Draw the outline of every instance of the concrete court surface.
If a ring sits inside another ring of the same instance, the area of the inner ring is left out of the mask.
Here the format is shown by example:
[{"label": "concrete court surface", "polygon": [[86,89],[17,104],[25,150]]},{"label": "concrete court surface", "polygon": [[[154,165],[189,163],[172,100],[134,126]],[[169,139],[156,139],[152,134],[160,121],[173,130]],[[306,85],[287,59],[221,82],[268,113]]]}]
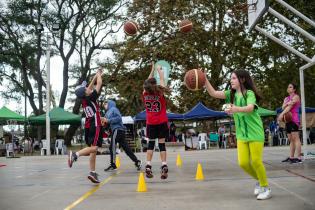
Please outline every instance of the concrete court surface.
[{"label": "concrete court surface", "polygon": [[[53,156],[49,157],[29,156],[8,159],[3,157],[0,158],[0,165],[7,165],[0,167],[0,210],[15,209],[30,209],[34,210],[41,209],[80,209],[137,210],[141,209],[160,210],[188,210],[211,209],[220,210],[224,209],[243,210],[247,209],[290,210],[315,209],[315,160],[308,160],[301,164],[280,163],[287,156],[290,148],[286,147],[267,147],[264,151],[264,160],[273,197],[264,201],[257,201],[253,193],[255,181],[241,170],[237,164],[237,149],[218,150],[188,151],[180,153],[183,163],[181,168],[176,167],[176,152],[168,152],[169,178],[165,181],[160,179],[159,169],[160,165],[159,154],[155,152],[153,162],[154,179],[146,180],[148,191],[140,193],[136,192],[139,174],[135,169],[133,164],[123,152],[121,156],[121,166],[118,171],[110,173],[102,171],[109,161],[109,155],[97,155],[97,171],[100,175],[102,183],[98,186],[89,182],[87,178],[88,170],[88,157],[80,157],[78,162],[75,162],[73,168],[69,169],[67,165],[67,156]],[[196,181],[195,176],[198,161],[202,164],[205,181]],[[138,157],[145,161],[145,153],[136,153]],[[315,151],[315,144],[311,148]]]}]

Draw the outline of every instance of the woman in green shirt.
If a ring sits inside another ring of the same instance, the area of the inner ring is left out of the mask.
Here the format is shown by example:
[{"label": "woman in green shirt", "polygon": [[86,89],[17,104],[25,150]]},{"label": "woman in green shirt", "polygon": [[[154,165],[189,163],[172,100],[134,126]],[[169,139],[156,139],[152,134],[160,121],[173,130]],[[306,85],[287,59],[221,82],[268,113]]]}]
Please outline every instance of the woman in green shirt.
[{"label": "woman in green shirt", "polygon": [[271,197],[271,191],[268,184],[265,168],[262,160],[264,143],[264,133],[262,121],[257,111],[258,105],[255,103],[259,101],[260,97],[257,91],[254,83],[248,72],[244,70],[237,70],[232,73],[230,83],[232,89],[225,91],[219,91],[215,90],[207,79],[206,80],[205,86],[209,94],[213,97],[221,99],[225,99],[226,103],[231,105],[224,111],[233,116],[236,129],[236,133],[238,153],[238,162],[241,168],[255,179],[258,180],[255,187],[254,193],[257,197],[258,200],[264,200]]}]

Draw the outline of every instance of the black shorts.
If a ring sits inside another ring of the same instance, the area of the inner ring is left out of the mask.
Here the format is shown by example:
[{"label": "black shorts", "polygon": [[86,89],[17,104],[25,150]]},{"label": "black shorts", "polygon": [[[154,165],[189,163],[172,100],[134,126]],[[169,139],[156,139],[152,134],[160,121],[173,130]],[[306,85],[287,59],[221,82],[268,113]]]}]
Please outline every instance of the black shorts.
[{"label": "black shorts", "polygon": [[289,135],[291,132],[298,132],[299,130],[299,128],[297,124],[292,121],[287,123],[286,124],[286,131]]},{"label": "black shorts", "polygon": [[85,128],[85,140],[87,145],[90,146],[96,146],[101,147],[102,145],[102,128],[100,127],[95,127],[93,126],[89,128]]},{"label": "black shorts", "polygon": [[169,132],[168,126],[166,121],[165,123],[154,125],[147,125],[146,130],[147,128],[147,136],[149,139],[153,139],[160,138],[158,139],[165,138],[165,140],[168,136]]}]

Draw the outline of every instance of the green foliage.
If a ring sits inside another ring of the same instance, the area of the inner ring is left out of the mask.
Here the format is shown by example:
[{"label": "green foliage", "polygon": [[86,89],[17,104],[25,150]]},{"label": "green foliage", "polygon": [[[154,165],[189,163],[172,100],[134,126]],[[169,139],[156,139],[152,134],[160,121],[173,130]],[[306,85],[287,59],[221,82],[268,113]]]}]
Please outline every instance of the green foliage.
[{"label": "green foliage", "polygon": [[[219,109],[224,102],[213,99],[204,91],[190,92],[183,84],[184,75],[187,70],[195,68],[201,68],[205,70],[212,85],[221,90],[229,88],[229,78],[232,71],[238,69],[246,69],[250,72],[262,94],[263,99],[260,105],[273,110],[281,105],[283,99],[286,95],[286,87],[290,81],[299,83],[299,77],[298,68],[305,64],[305,63],[282,47],[256,32],[246,33],[245,29],[246,21],[246,14],[239,13],[233,18],[227,16],[226,11],[235,5],[236,1],[209,1],[205,0],[183,1],[148,1],[135,0],[128,9],[128,19],[136,20],[140,26],[140,31],[136,37],[126,37],[125,43],[115,50],[115,57],[118,64],[123,61],[124,65],[115,74],[115,78],[112,82],[122,99],[123,103],[123,113],[129,113],[134,114],[144,108],[141,103],[142,84],[149,74],[151,61],[162,59],[168,60],[172,64],[173,68],[171,75],[172,82],[171,87],[173,93],[169,97],[168,109],[175,112],[184,112],[191,108],[199,101],[214,109]],[[309,56],[314,55],[314,45],[296,32],[268,15],[262,25],[267,28],[272,25],[280,30],[271,31],[281,38],[285,38],[284,33],[288,33],[293,46]],[[314,106],[314,78],[314,68],[305,72],[306,101],[308,106]],[[193,23],[193,32],[185,34],[179,32],[177,21],[189,18]],[[291,1],[295,6],[306,14],[313,15],[310,11],[315,9],[306,7],[301,1]],[[283,8],[277,6],[277,11],[287,13]]]}]

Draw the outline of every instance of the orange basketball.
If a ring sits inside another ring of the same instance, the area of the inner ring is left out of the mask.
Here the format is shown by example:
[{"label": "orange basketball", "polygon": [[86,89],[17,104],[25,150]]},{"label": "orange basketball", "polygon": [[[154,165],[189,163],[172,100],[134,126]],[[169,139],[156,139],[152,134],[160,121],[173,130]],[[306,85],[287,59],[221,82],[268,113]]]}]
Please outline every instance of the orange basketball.
[{"label": "orange basketball", "polygon": [[186,86],[189,90],[191,90],[195,91],[200,89],[205,85],[205,81],[206,79],[205,75],[201,70],[197,69],[193,69],[188,71],[187,71],[184,78],[184,82]]},{"label": "orange basketball", "polygon": [[191,21],[186,19],[187,20],[183,20],[179,22],[179,28],[181,32],[186,33],[190,32],[192,29],[193,25]]},{"label": "orange basketball", "polygon": [[138,30],[138,24],[134,21],[128,21],[124,23],[124,31],[127,35],[131,36],[136,34]]},{"label": "orange basketball", "polygon": [[288,112],[284,114],[283,119],[284,122],[287,123],[292,121],[292,113],[290,112]]}]

